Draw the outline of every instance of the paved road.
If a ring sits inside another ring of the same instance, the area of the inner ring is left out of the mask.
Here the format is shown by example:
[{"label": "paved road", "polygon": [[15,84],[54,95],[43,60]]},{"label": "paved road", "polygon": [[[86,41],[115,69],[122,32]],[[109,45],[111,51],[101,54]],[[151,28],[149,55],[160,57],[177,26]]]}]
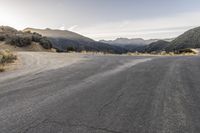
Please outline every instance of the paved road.
[{"label": "paved road", "polygon": [[0,83],[0,133],[200,133],[200,57],[162,57],[158,58],[142,57],[136,57],[100,56],[98,57],[89,57],[89,60],[83,61],[70,66],[49,71],[29,74],[22,77],[17,77],[14,79],[10,79]]}]

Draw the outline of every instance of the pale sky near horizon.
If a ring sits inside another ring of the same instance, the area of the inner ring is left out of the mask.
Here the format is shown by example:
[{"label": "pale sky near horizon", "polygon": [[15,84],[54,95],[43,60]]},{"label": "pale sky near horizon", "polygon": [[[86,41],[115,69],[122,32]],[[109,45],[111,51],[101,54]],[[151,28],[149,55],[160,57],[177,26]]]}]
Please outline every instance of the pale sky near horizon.
[{"label": "pale sky near horizon", "polygon": [[11,26],[20,30],[28,27],[39,28],[50,28],[55,29],[68,30],[76,32],[88,37],[92,38],[96,40],[105,39],[114,39],[119,37],[151,39],[152,38],[168,38],[175,37],[181,34],[187,30],[194,27],[200,26],[200,0],[0,0],[0,25],[6,25]]}]

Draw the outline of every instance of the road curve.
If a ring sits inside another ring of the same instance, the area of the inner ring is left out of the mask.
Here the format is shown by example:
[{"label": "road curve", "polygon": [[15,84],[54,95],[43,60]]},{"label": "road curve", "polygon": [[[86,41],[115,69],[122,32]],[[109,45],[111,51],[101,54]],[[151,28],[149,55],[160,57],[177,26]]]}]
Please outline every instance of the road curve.
[{"label": "road curve", "polygon": [[200,57],[196,56],[192,57],[161,57],[157,58],[149,57],[109,56],[88,56],[87,60],[70,65],[66,67],[62,67],[52,70],[43,71],[39,73],[32,73],[12,79],[3,80],[0,85],[0,132],[5,133],[196,133],[200,132],[200,92],[199,88],[200,84]]}]

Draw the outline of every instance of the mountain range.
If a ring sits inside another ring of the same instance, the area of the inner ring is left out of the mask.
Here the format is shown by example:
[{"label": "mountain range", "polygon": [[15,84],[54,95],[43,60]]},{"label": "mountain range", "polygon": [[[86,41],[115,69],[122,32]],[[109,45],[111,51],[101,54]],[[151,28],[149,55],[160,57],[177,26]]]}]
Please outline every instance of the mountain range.
[{"label": "mountain range", "polygon": [[93,40],[89,38],[73,32],[65,30],[61,30],[45,29],[41,29],[28,28],[24,29],[25,32],[29,31],[32,33],[38,33],[42,35],[42,36],[46,36],[52,43],[54,48],[55,48],[60,51],[65,51],[72,50],[80,52],[81,51],[91,51],[102,52],[115,53],[119,54],[127,52],[126,50],[122,48],[117,46],[113,46],[102,42],[98,42]]},{"label": "mountain range", "polygon": [[119,38],[115,40],[111,41],[100,40],[102,41],[100,42],[110,43],[108,44],[119,46],[126,49],[127,51],[132,52],[137,52],[135,51],[142,52],[146,52],[148,53],[165,51],[168,52],[177,52],[177,51],[189,48],[200,48],[200,27],[196,27],[184,33],[176,38],[167,39],[159,40],[155,39],[151,40],[135,39]]},{"label": "mountain range", "polygon": [[[155,46],[159,43],[160,43],[160,40],[158,39],[153,39],[145,40],[141,38],[134,38],[130,39],[126,38],[118,38],[114,40],[107,40],[109,41],[104,40],[100,40],[100,42],[102,42],[107,43],[111,45],[118,46],[125,49],[130,52],[146,52],[152,49],[150,47],[149,45],[152,44],[151,47],[152,45]],[[175,38],[171,38],[169,39],[163,39],[163,41],[170,42]],[[158,43],[155,42],[159,41],[158,42]]]},{"label": "mountain range", "polygon": [[114,40],[107,40],[109,41],[104,40],[100,40],[100,42],[108,43],[109,44],[121,46],[124,45],[147,45],[153,42],[159,41],[156,39],[145,40],[141,38],[134,38],[130,39],[126,38],[118,38]]},{"label": "mountain range", "polygon": [[35,42],[39,44],[43,47],[48,49],[51,48],[55,48],[58,52],[77,51],[77,52],[84,51],[102,52],[109,53],[113,53],[120,54],[130,52],[147,52],[147,53],[164,51],[171,52],[176,51],[187,48],[200,48],[200,27],[195,28],[185,32],[181,35],[176,38],[159,40],[155,39],[146,40],[139,38],[127,39],[129,38],[118,38],[112,41],[112,40],[107,41],[105,40],[96,41],[87,37],[70,31],[64,30],[42,29],[27,28],[22,31],[18,31],[12,27],[4,26],[0,26],[0,41],[5,41],[8,43],[21,47],[28,45],[26,44],[31,44],[31,42]]}]

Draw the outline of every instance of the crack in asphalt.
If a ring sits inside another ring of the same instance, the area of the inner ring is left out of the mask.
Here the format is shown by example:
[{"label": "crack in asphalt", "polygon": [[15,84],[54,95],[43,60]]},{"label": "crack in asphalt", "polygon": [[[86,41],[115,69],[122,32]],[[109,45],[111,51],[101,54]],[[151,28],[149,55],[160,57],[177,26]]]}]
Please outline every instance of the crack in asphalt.
[{"label": "crack in asphalt", "polygon": [[113,103],[117,102],[124,94],[124,92],[121,92],[117,97],[104,104],[99,110],[98,112],[98,116],[101,116],[104,109]]}]

